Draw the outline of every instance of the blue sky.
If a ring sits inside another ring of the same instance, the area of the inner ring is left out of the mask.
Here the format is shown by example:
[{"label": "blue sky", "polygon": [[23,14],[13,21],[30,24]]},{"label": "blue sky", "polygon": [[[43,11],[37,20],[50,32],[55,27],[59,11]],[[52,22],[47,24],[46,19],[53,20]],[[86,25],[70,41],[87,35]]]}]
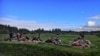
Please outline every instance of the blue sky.
[{"label": "blue sky", "polygon": [[[24,22],[24,20],[27,24],[27,20],[29,25],[31,21],[34,23],[31,23],[36,25],[32,25],[28,26],[28,27],[32,26],[36,26],[37,29],[39,27],[42,28],[51,29],[49,28],[51,27],[48,25],[53,25],[53,27],[50,28],[54,28],[58,28],[56,27],[67,29],[65,28],[70,28],[75,27],[73,28],[79,27],[83,27],[84,25],[88,25],[89,22],[93,22],[95,25],[95,23],[99,24],[100,20],[99,21],[100,17],[100,0],[0,0],[0,8],[1,6],[0,18],[4,18],[2,19],[9,20],[7,19],[14,21],[12,20],[17,21]],[[1,24],[4,24],[3,20],[0,19],[3,23]],[[98,17],[98,19],[97,19],[94,17]],[[6,24],[9,24],[9,22],[7,23],[6,21]],[[14,26],[19,26],[17,25],[16,25]],[[25,26],[26,27],[27,29],[27,26]],[[64,27],[61,26],[66,26]],[[33,28],[34,29],[35,27],[33,27]],[[46,27],[47,25],[47,28]]]}]

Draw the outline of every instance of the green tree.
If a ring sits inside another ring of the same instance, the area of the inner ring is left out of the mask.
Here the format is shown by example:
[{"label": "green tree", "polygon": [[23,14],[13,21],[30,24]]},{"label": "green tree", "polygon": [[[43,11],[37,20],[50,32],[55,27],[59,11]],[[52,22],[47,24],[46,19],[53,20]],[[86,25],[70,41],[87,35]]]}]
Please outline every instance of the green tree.
[{"label": "green tree", "polygon": [[34,31],[39,34],[38,35],[40,38],[41,33],[45,32],[44,31],[44,29],[40,29],[40,28]]},{"label": "green tree", "polygon": [[52,31],[54,34],[58,34],[58,35],[62,32],[61,29],[55,28],[57,29],[52,29]]},{"label": "green tree", "polygon": [[27,29],[23,28],[18,30],[20,31],[18,32],[25,34],[27,34],[31,32]]}]

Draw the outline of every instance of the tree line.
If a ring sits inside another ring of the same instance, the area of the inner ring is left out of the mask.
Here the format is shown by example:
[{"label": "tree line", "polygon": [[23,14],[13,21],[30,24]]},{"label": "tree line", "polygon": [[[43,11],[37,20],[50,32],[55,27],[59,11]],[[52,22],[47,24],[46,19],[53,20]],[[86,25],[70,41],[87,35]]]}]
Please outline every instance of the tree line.
[{"label": "tree line", "polygon": [[21,28],[13,27],[9,25],[6,25],[0,24],[0,34],[7,34],[12,32],[13,33],[18,33],[19,32],[24,34],[31,33],[31,34],[34,33],[53,33],[51,32],[56,33],[60,33],[61,31],[61,29],[55,29],[49,30],[45,30],[41,28],[35,30],[31,30],[31,31],[25,28]]},{"label": "tree line", "polygon": [[13,27],[9,25],[6,25],[0,24],[0,34],[7,34],[11,32],[14,33],[18,33],[19,32],[24,34],[31,33],[31,34],[38,33],[40,35],[42,33],[48,33],[61,34],[77,34],[81,33],[93,35],[94,34],[98,36],[100,35],[100,31],[81,31],[79,32],[70,30],[66,31],[62,31],[61,29],[57,28],[50,30],[45,30],[40,28],[35,30],[31,30],[31,31],[25,28],[21,28]]}]

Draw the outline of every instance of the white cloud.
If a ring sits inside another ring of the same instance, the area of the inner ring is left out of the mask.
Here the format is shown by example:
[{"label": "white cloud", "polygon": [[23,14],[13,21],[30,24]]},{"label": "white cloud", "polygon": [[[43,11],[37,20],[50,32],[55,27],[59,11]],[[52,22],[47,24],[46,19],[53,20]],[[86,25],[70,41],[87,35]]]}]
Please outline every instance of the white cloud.
[{"label": "white cloud", "polygon": [[96,31],[100,30],[100,24],[96,24],[96,22],[94,21],[88,21],[87,24],[82,26],[75,30],[80,31]]},{"label": "white cloud", "polygon": [[100,30],[100,24],[96,24],[96,22],[92,20],[91,21],[89,20],[86,25],[80,26],[79,27],[75,25],[61,24],[50,23],[46,23],[42,24],[33,20],[19,20],[16,18],[0,18],[0,24],[4,24],[14,26],[20,28],[26,28],[30,30],[34,30],[40,28],[44,28],[46,30],[50,30],[54,28],[59,28],[63,30],[69,30],[82,31],[89,31],[94,30],[92,31],[96,30]]},{"label": "white cloud", "polygon": [[39,28],[43,28],[47,30],[55,28],[59,28],[64,29],[68,28],[68,25],[64,24],[64,25],[49,23],[42,24],[35,22],[37,21],[31,20],[26,20],[28,21],[24,20],[18,20],[14,18],[0,18],[0,22],[1,24],[5,24],[13,26],[20,28],[26,28],[30,30],[38,29]]},{"label": "white cloud", "polygon": [[88,21],[88,26],[95,26],[96,25],[94,21]]},{"label": "white cloud", "polygon": [[79,29],[83,29],[83,27],[79,27]]},{"label": "white cloud", "polygon": [[100,19],[100,15],[96,15],[88,18],[91,19],[95,20]]},{"label": "white cloud", "polygon": [[97,24],[97,21],[95,21],[100,19],[100,15],[96,15],[96,16],[89,17],[89,20],[86,25],[80,26],[77,28],[73,30],[78,31],[95,31],[100,30],[100,24]]}]

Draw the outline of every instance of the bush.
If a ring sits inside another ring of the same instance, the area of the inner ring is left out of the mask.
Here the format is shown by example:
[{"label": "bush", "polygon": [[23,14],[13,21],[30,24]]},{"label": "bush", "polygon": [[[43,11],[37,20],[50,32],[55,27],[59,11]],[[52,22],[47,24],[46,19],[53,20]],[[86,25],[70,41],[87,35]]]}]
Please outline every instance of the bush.
[{"label": "bush", "polygon": [[96,36],[100,38],[100,33],[97,33]]}]

